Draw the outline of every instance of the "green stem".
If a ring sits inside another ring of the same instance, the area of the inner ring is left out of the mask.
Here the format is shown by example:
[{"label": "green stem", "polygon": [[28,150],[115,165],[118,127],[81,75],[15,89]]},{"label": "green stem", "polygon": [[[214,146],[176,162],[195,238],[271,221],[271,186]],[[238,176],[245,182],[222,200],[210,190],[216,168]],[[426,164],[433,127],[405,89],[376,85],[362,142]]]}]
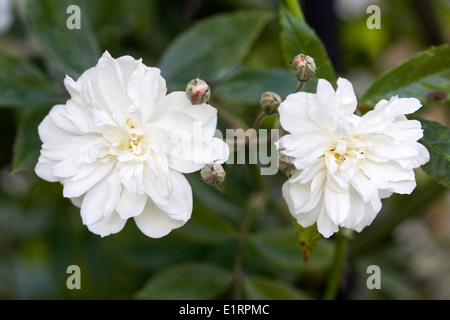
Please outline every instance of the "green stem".
[{"label": "green stem", "polygon": [[307,83],[304,81],[299,81],[298,85],[295,91],[296,93],[301,91],[305,85]]},{"label": "green stem", "polygon": [[248,127],[245,123],[244,121],[234,115],[230,112],[229,112],[224,108],[219,108],[211,99],[209,103],[209,104],[213,106],[218,110],[219,116],[219,117],[223,119],[230,124],[233,128],[233,129],[237,129],[242,128],[244,131],[248,129]]},{"label": "green stem", "polygon": [[243,282],[244,278],[243,269],[243,265],[244,247],[246,239],[246,236],[241,229],[237,237],[237,243],[233,266],[233,281],[234,283],[232,296],[234,300],[243,300]]},{"label": "green stem", "polygon": [[233,267],[233,278],[234,282],[233,291],[233,300],[243,300],[243,283],[245,279],[245,276],[243,268],[244,264],[244,260],[245,246],[249,236],[251,228],[255,219],[264,208],[267,201],[267,195],[261,191],[256,191],[250,199],[248,203],[248,207],[244,217],[243,218],[237,238],[236,252],[235,253]]},{"label": "green stem", "polygon": [[261,112],[255,120],[252,127],[256,130],[254,131],[258,131],[262,122],[262,121],[266,115],[266,113],[262,112]]},{"label": "green stem", "polygon": [[296,17],[302,21],[305,21],[303,13],[299,4],[299,0],[286,0],[286,4],[289,11]]},{"label": "green stem", "polygon": [[245,215],[242,220],[237,238],[237,243],[233,266],[233,277],[234,281],[233,294],[233,299],[240,300],[243,298],[243,282],[245,279],[243,268],[244,264],[244,254],[245,246],[249,236],[253,223],[258,216],[264,209],[269,200],[269,196],[265,190],[267,190],[263,179],[259,172],[257,164],[248,164],[249,169],[253,177],[255,184],[255,190],[247,203],[247,209]]},{"label": "green stem", "polygon": [[338,291],[342,273],[343,265],[346,253],[347,241],[347,237],[340,232],[336,236],[334,254],[330,272],[328,278],[325,291],[324,298],[326,300],[332,300],[336,299]]}]

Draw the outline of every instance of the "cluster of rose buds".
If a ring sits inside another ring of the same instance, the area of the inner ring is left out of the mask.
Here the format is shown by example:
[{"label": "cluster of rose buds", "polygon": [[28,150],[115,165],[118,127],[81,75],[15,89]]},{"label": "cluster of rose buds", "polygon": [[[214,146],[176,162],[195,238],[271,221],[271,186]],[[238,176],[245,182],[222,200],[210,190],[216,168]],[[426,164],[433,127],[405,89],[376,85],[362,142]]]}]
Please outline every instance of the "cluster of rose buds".
[{"label": "cluster of rose buds", "polygon": [[[203,80],[197,77],[188,83],[186,89],[186,95],[189,100],[194,105],[208,103],[210,99],[211,95],[211,90],[209,85]],[[216,162],[212,162],[205,165],[200,172],[201,178],[202,176],[202,181],[211,186],[217,187],[220,184],[224,182],[226,173],[221,164]]]}]

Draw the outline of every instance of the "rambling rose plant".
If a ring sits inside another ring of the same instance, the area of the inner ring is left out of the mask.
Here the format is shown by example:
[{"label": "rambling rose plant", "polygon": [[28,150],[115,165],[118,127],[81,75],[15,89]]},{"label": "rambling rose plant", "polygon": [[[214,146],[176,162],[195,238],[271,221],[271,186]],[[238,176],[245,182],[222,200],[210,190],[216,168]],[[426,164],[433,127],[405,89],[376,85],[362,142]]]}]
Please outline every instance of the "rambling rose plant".
[{"label": "rambling rose plant", "polygon": [[[418,285],[428,281],[419,275],[407,283],[409,290],[398,292],[385,283],[403,281],[402,272],[420,269],[421,248],[437,245],[433,266],[449,260],[441,247],[446,229],[429,222],[446,221],[444,200],[450,184],[448,171],[450,134],[447,117],[450,91],[450,45],[434,45],[402,61],[383,45],[374,56],[372,41],[358,41],[335,52],[308,23],[312,18],[326,29],[333,10],[315,17],[304,15],[299,0],[270,1],[270,5],[232,1],[223,8],[201,0],[187,11],[185,2],[155,0],[144,2],[119,0],[112,8],[109,1],[83,1],[74,6],[71,0],[0,0],[0,79],[0,107],[3,150],[0,154],[0,298],[91,298],[176,299],[324,299],[420,297]],[[390,19],[406,11],[386,3],[380,16],[384,21],[382,30],[365,30],[363,7],[358,21],[339,21],[345,31],[336,34],[344,45],[368,32],[390,42]],[[394,46],[406,54],[424,46],[423,39],[412,37]],[[140,53],[160,68],[148,67],[136,56],[111,56],[106,49],[125,54]],[[426,288],[421,297],[430,297],[446,290]],[[446,277],[437,269],[429,284]],[[338,80],[337,66],[352,78]],[[179,314],[196,314],[184,308],[169,310]],[[440,14],[445,4],[430,4]],[[395,263],[396,270],[385,270],[385,263]],[[362,75],[367,88],[355,85]],[[422,235],[410,243],[410,234]],[[395,61],[398,65],[388,70],[383,69]],[[35,172],[10,174],[23,169]],[[393,193],[412,195],[390,197]],[[73,208],[77,222],[72,223]]]}]

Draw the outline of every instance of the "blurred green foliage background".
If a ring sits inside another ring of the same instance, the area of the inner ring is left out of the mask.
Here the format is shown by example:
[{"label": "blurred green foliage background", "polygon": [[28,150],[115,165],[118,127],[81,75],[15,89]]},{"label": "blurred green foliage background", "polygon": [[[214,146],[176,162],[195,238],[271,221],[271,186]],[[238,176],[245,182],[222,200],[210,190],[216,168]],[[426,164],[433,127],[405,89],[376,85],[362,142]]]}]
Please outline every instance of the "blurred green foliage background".
[{"label": "blurred green foliage background", "polygon": [[[0,50],[20,59],[9,63],[12,74],[4,64],[0,76],[28,86],[20,100],[0,100],[0,299],[166,299],[179,298],[204,299],[227,298],[260,299],[317,299],[322,297],[334,246],[333,238],[319,240],[308,262],[304,262],[291,219],[281,195],[281,187],[286,177],[282,175],[254,177],[255,166],[227,165],[226,190],[222,193],[202,183],[198,174],[189,175],[194,194],[194,209],[191,220],[182,228],[161,239],[151,239],[144,236],[131,219],[121,233],[102,238],[91,233],[82,224],[78,209],[62,196],[62,186],[42,181],[33,172],[40,146],[36,128],[52,105],[67,99],[62,83],[65,73],[77,76],[77,68],[93,66],[105,49],[114,57],[125,55],[141,58],[146,65],[160,67],[170,90],[180,90],[199,70],[212,84],[212,102],[219,110],[219,129],[238,127],[248,128],[259,113],[259,96],[266,91],[278,91],[283,98],[295,89],[296,82],[285,61],[280,43],[279,1],[275,0],[122,0],[66,1],[81,6],[81,30],[68,31],[64,26],[69,14],[47,11],[49,18],[40,20],[27,12],[26,1],[13,0],[11,24],[4,21],[0,36]],[[418,187],[411,196],[395,195],[383,202],[384,206],[374,223],[359,234],[354,234],[349,247],[338,299],[450,299],[450,192],[417,169]],[[315,1],[301,1],[306,20],[324,43],[337,74],[350,80],[359,96],[382,73],[432,45],[450,43],[450,2],[443,0]],[[42,43],[53,31],[70,34],[61,45],[60,52],[84,52],[86,60],[69,66],[70,58],[58,62]],[[203,59],[188,67],[182,65],[193,53],[180,50],[180,36],[197,27],[206,33],[195,35]],[[450,117],[448,100],[428,103],[421,116],[448,126]],[[373,3],[381,7],[381,29],[368,30],[366,7]],[[69,290],[66,285],[68,265],[78,265],[81,269],[81,290]],[[368,265],[378,265],[381,270],[381,290],[369,290],[366,286]],[[213,30],[203,30],[201,24],[216,18],[218,14],[226,18]],[[263,127],[270,128],[277,120],[275,115],[264,120]],[[25,69],[27,80],[14,71]],[[177,56],[180,64],[172,65]],[[40,8],[37,0],[33,10]]]}]

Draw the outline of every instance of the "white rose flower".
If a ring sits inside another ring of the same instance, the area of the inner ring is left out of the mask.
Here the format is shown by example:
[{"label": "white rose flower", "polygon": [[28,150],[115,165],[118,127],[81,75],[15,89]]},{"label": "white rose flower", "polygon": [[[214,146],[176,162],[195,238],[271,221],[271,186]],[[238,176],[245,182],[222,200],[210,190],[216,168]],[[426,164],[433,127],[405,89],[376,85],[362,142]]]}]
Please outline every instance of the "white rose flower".
[{"label": "white rose flower", "polygon": [[214,137],[217,119],[217,110],[208,104],[192,105],[183,91],[166,94],[166,84],[158,69],[145,66],[142,62],[127,55],[114,60],[106,51],[96,66],[83,73],[77,81],[67,76],[64,83],[71,97],[66,104],[54,106],[39,127],[39,134],[43,143],[40,157],[35,169],[38,176],[48,181],[59,182],[64,186],[63,195],[81,208],[82,222],[94,233],[104,236],[119,232],[124,226],[128,218],[133,217],[140,230],[149,237],[158,238],[185,224],[191,216],[193,203],[191,187],[183,174],[198,171],[206,164],[215,161],[221,164],[227,160],[229,151],[225,142]]},{"label": "white rose flower", "polygon": [[420,122],[406,119],[405,115],[416,111],[422,106],[417,99],[392,97],[389,101],[383,100],[378,103],[373,110],[360,117],[354,114],[357,106],[357,101],[351,83],[342,77],[337,81],[338,87],[336,92],[328,81],[319,79],[316,94],[301,92],[289,95],[279,108],[281,126],[289,133],[279,140],[278,146],[282,154],[291,157],[296,170],[283,186],[282,191],[291,213],[301,226],[307,227],[317,223],[318,231],[326,238],[338,231],[339,226],[359,231],[372,222],[381,208],[381,198],[389,197],[393,193],[410,194],[416,185],[413,169],[425,164],[429,159],[429,154],[426,148],[417,142],[423,135]]}]

